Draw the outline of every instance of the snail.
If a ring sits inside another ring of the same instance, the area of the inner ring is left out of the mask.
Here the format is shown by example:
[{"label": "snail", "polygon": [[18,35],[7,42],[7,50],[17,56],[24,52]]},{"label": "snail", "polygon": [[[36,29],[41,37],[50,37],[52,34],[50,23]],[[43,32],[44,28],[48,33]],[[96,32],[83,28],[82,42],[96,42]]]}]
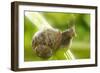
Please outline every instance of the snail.
[{"label": "snail", "polygon": [[35,50],[35,51],[37,55],[38,56],[42,58],[48,58],[52,56],[55,52],[56,51],[60,48],[69,48],[71,44],[71,42],[74,36],[76,35],[75,30],[75,26],[72,26],[67,29],[68,30],[63,31],[63,32],[57,29],[49,29],[49,28],[41,30],[41,31],[36,32],[34,36],[33,35],[32,44],[32,49]]}]

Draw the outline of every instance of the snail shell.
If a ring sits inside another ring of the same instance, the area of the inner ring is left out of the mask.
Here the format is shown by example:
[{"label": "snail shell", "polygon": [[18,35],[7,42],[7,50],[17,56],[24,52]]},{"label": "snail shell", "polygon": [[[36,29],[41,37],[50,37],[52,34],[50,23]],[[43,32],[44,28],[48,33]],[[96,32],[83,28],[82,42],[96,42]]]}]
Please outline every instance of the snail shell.
[{"label": "snail shell", "polygon": [[32,43],[32,47],[36,52],[36,54],[40,57],[44,58],[48,58],[48,57],[52,56],[52,55],[54,51],[55,50],[59,48],[61,41],[61,36],[62,36],[60,31],[49,29],[45,29],[45,30],[37,32],[33,38]]}]

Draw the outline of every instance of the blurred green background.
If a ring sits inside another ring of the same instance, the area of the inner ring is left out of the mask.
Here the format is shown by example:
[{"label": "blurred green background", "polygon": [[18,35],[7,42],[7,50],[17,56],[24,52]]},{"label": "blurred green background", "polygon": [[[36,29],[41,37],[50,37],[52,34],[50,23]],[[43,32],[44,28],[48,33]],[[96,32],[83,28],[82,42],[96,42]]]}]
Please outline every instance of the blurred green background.
[{"label": "blurred green background", "polygon": [[[42,14],[42,15],[50,25],[51,26],[54,28],[56,28],[60,30],[61,31],[63,31],[67,29],[68,28],[67,26],[72,19],[75,21],[75,27],[77,35],[78,36],[74,38],[70,50],[74,56],[76,60],[77,59],[86,59],[90,58],[90,14],[86,14],[72,13],[67,13],[51,12],[37,12],[41,14]],[[31,42],[32,44],[32,38],[34,35],[38,30],[37,26],[33,23],[31,22],[27,16],[24,16],[24,61],[40,61],[45,60],[41,58],[36,55],[32,49]],[[59,49],[57,53],[48,59],[46,60],[64,60],[67,58],[64,55],[64,50]],[[26,12],[28,12],[27,10]]]}]

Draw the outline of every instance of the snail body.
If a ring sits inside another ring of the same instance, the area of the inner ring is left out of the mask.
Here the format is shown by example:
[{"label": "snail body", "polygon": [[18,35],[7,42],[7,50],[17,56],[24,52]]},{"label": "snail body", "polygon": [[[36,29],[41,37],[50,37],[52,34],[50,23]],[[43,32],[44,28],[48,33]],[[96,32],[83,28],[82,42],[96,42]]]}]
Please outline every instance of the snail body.
[{"label": "snail body", "polygon": [[72,27],[66,30],[67,31],[62,32],[58,30],[50,29],[45,29],[36,33],[33,37],[32,41],[32,45],[33,51],[34,49],[36,53],[39,57],[44,58],[48,58],[52,56],[54,52],[58,50],[58,49],[62,47],[65,48],[63,47],[68,48],[72,40],[73,36],[75,36],[75,28],[72,28]]}]

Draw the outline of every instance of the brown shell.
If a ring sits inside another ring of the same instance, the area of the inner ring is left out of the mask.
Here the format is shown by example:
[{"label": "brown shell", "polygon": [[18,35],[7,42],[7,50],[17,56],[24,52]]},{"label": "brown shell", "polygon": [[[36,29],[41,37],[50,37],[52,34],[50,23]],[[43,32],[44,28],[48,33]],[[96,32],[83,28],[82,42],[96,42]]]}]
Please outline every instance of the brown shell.
[{"label": "brown shell", "polygon": [[41,44],[41,45],[45,45],[50,47],[52,49],[57,49],[59,46],[61,42],[61,36],[62,38],[61,32],[52,30],[50,29],[45,30],[43,31],[33,38],[32,43],[33,50],[36,46],[37,46]]},{"label": "brown shell", "polygon": [[62,38],[61,32],[49,29],[45,29],[47,30],[44,30],[39,33],[35,36],[33,38],[32,42],[32,46],[33,50],[35,50],[37,55],[43,58],[47,58],[51,56],[53,53],[55,49],[56,51],[59,47],[61,43],[61,36]]}]

